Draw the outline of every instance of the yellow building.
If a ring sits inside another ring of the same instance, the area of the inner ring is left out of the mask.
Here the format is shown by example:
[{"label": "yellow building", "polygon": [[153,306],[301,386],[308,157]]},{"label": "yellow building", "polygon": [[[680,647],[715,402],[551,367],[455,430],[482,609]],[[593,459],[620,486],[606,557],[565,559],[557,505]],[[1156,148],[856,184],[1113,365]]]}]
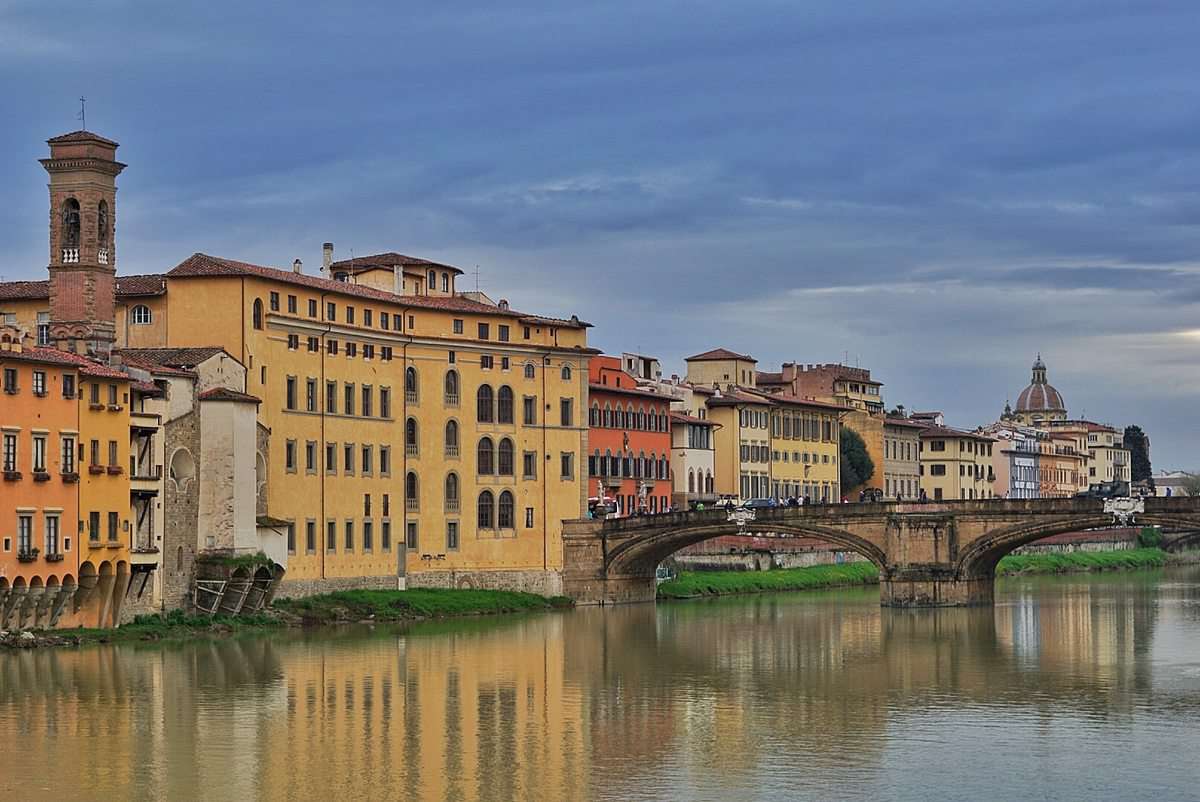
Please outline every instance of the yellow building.
[{"label": "yellow building", "polygon": [[931,500],[972,499],[986,499],[995,497],[993,487],[995,476],[992,463],[993,439],[982,435],[941,426],[929,426],[920,432],[920,477],[921,489]]},{"label": "yellow building", "polygon": [[771,411],[771,478],[772,494],[776,499],[805,498],[813,502],[837,502],[841,498],[839,457],[840,441],[840,418],[850,411],[845,407],[776,393],[769,396],[775,406]]}]

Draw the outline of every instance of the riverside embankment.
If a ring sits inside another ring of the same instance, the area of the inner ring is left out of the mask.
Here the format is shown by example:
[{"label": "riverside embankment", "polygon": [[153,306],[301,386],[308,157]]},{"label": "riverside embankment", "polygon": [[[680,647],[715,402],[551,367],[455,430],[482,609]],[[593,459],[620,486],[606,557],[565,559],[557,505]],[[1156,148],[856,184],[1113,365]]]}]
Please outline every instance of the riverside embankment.
[{"label": "riverside embankment", "polygon": [[185,640],[233,636],[242,633],[278,628],[356,623],[390,623],[542,611],[573,607],[570,599],[507,591],[430,589],[414,589],[404,591],[370,590],[343,591],[295,599],[280,599],[261,614],[250,616],[216,616],[188,615],[178,610],[162,615],[143,615],[116,629],[67,629],[31,632],[0,632],[0,647],[23,648],[124,642]]},{"label": "riverside embankment", "polygon": [[[674,579],[658,585],[658,596],[662,599],[679,599],[713,595],[820,589],[878,583],[878,570],[872,563],[859,562],[839,565],[825,565],[799,568],[741,572],[725,571],[684,571]],[[1005,556],[997,567],[997,576],[1024,574],[1048,574],[1095,571],[1136,570],[1162,567],[1169,564],[1188,564],[1200,561],[1200,552],[1170,554],[1158,548],[1138,548],[1114,551],[1026,554]]]}]

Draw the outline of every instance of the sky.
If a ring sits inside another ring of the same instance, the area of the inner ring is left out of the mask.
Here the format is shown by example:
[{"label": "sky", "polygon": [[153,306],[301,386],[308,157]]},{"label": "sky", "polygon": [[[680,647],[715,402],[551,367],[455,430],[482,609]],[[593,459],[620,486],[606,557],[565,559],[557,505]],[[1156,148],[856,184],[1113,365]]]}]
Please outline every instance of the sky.
[{"label": "sky", "polygon": [[102,0],[67,7],[36,0],[0,0],[0,188],[3,278],[44,278],[46,258],[45,138],[78,128],[78,97],[87,96],[87,128],[121,142],[117,235],[121,273],[163,272],[196,251],[269,265],[319,267],[322,241],[335,242],[336,258],[394,250],[466,269],[460,290],[475,286],[521,310],[588,320],[594,347],[658,355],[666,373],[684,373],[683,357],[719,346],[752,354],[767,371],[783,362],[847,362],[872,369],[889,407],[945,411],[948,424],[970,428],[992,422],[1029,381],[1030,365],[1040,351],[1072,415],[1148,431],[1155,470],[1200,468],[1200,187],[1200,16],[1193,0],[909,0],[807,0],[544,2],[182,2]]}]

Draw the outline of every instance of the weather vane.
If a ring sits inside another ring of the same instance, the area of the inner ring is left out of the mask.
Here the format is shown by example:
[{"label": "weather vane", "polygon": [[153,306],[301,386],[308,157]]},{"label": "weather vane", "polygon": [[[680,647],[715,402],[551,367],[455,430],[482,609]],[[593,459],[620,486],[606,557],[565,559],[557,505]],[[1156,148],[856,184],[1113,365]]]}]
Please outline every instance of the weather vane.
[{"label": "weather vane", "polygon": [[79,98],[80,108],[77,117],[81,122],[81,129],[86,131],[86,108],[85,110],[86,99],[84,95]]}]

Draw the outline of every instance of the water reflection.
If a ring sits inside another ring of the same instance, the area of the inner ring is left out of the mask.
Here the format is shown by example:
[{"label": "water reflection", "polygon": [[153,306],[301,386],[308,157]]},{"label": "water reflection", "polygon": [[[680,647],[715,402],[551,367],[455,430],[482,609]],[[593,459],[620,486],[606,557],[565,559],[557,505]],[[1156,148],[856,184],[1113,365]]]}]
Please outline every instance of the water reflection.
[{"label": "water reflection", "polygon": [[[1200,573],[1006,582],[995,609],[926,611],[880,610],[874,590],[738,598],[416,627],[260,636],[174,647],[122,646],[0,654],[0,795],[36,800],[195,799],[214,800],[421,799],[425,800],[726,799],[905,797],[904,762],[937,749],[937,770],[953,774],[955,764],[943,752],[962,731],[983,745],[1007,732],[1036,733],[1047,750],[1060,731],[1079,738],[1107,725],[1106,738],[1135,739],[1141,721],[1182,750],[1200,745],[1189,724],[1200,710]],[[991,758],[1021,770],[1024,752]],[[968,788],[976,767],[960,766],[959,787]]]}]

